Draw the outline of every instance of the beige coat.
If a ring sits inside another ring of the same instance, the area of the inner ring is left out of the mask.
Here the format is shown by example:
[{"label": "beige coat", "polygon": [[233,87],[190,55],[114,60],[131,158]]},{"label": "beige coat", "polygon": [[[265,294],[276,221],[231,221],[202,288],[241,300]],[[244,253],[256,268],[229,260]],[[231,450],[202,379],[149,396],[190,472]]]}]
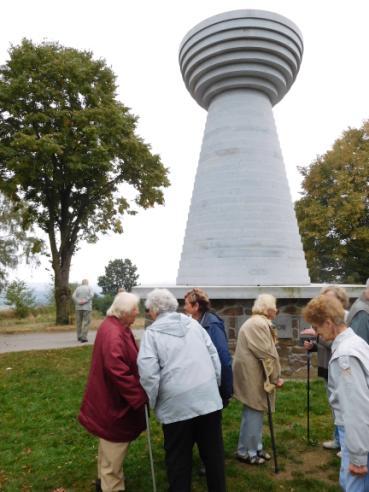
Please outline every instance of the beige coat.
[{"label": "beige coat", "polygon": [[[281,368],[280,370],[279,356],[275,345],[276,337],[271,321],[266,317],[262,315],[254,315],[242,325],[239,332],[233,365],[234,389],[234,394],[235,398],[252,409],[263,411],[268,410],[267,403],[266,393],[264,388],[265,378],[260,359],[262,359],[268,375],[269,382],[273,384],[280,376]],[[270,398],[273,412],[275,408],[275,389],[271,387]]]}]

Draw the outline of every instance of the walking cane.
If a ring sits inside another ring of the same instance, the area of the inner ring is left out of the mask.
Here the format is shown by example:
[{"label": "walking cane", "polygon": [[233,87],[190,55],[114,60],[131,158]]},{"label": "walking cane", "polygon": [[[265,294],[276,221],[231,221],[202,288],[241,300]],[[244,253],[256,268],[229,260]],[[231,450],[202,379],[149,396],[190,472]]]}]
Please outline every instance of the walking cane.
[{"label": "walking cane", "polygon": [[310,376],[311,356],[311,352],[307,351],[307,443],[310,444]]},{"label": "walking cane", "polygon": [[156,483],[154,465],[152,450],[151,442],[150,425],[149,417],[148,412],[148,408],[146,404],[145,406],[145,415],[147,431],[147,438],[148,442],[149,454],[151,470],[153,488],[153,492],[157,491],[156,487]]},{"label": "walking cane", "polygon": [[[276,449],[274,432],[272,416],[270,397],[270,394],[266,391],[267,402],[268,408],[268,418],[272,447],[275,473],[278,474],[279,470],[277,462],[277,456]],[[259,359],[260,363],[261,363],[265,379],[265,382],[269,383],[269,378],[264,364],[264,360],[263,359]]]}]

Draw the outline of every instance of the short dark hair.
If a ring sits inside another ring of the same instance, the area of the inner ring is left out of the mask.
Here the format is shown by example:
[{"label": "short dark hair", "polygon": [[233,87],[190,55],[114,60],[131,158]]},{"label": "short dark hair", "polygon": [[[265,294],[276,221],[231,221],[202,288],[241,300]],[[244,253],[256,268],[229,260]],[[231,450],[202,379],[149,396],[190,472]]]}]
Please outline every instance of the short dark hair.
[{"label": "short dark hair", "polygon": [[184,299],[189,301],[192,306],[196,303],[200,304],[199,305],[199,309],[202,314],[210,310],[211,306],[211,304],[208,296],[206,292],[203,290],[199,288],[193,288],[193,289],[189,291],[185,294]]}]

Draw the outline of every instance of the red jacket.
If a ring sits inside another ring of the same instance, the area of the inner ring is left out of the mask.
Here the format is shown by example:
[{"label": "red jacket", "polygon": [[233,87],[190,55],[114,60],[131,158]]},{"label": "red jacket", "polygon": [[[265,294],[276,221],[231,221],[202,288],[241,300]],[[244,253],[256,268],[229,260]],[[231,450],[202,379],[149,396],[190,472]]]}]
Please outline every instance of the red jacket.
[{"label": "red jacket", "polygon": [[81,424],[91,433],[106,440],[113,442],[128,442],[134,440],[146,427],[144,409],[147,397],[139,382],[139,376],[137,366],[137,359],[138,349],[131,330],[120,322],[116,317],[108,316],[101,325],[96,336],[88,380],[78,419]]}]

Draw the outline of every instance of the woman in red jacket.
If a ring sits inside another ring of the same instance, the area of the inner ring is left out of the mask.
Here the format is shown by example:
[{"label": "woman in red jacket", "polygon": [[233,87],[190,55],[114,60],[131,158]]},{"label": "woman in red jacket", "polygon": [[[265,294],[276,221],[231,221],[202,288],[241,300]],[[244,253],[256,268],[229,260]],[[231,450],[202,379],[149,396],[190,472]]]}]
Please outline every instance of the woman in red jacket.
[{"label": "woman in red jacket", "polygon": [[98,474],[97,489],[106,492],[120,491],[124,489],[123,461],[127,453],[130,442],[137,438],[146,427],[144,408],[147,398],[145,393],[139,382],[137,363],[138,348],[130,328],[138,313],[138,297],[133,294],[124,292],[117,295],[98,331],[95,342],[89,376],[79,416],[79,422],[91,433],[99,437],[98,462]]}]

